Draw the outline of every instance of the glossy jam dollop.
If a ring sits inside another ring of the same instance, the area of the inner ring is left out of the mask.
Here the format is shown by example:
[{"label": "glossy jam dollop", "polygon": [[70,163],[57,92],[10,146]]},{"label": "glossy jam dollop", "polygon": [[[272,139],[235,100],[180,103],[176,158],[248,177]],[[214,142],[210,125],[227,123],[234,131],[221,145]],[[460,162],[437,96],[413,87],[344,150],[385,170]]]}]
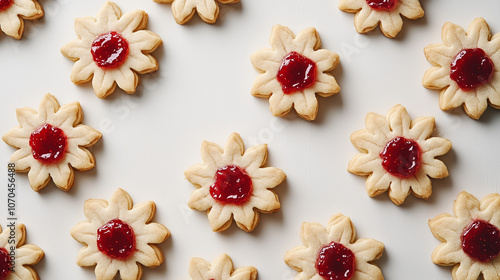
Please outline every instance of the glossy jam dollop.
[{"label": "glossy jam dollop", "polygon": [[350,280],[355,270],[355,257],[354,253],[343,245],[335,242],[331,242],[331,243],[321,248],[318,254],[316,262],[316,267],[318,274],[326,280]]},{"label": "glossy jam dollop", "polygon": [[252,181],[250,177],[246,172],[246,171],[237,166],[229,165],[218,169],[215,175],[215,181],[210,188],[210,193],[213,198],[220,203],[227,204],[232,204],[239,205],[243,204],[249,200],[251,196],[253,187],[252,186]]},{"label": "glossy jam dollop", "polygon": [[63,131],[59,128],[46,123],[31,133],[29,143],[31,147],[33,157],[39,161],[46,164],[54,163],[60,161],[64,157],[67,145],[67,138]]},{"label": "glossy jam dollop", "polygon": [[372,9],[377,10],[385,10],[389,11],[392,10],[397,2],[397,0],[366,0],[367,3]]},{"label": "glossy jam dollop", "polygon": [[99,250],[108,256],[113,258],[120,259],[125,259],[129,257],[135,250],[135,235],[132,228],[130,226],[119,219],[114,219],[109,221],[98,229],[97,234],[97,245]]},{"label": "glossy jam dollop", "polygon": [[91,48],[91,52],[94,60],[97,65],[102,68],[115,68],[121,65],[125,61],[128,54],[129,46],[127,41],[117,32],[111,31],[96,38],[92,44]]},{"label": "glossy jam dollop", "polygon": [[316,79],[316,63],[310,59],[296,52],[291,52],[283,58],[277,76],[277,81],[281,84],[283,92],[286,94],[290,94],[297,91],[301,91],[310,86],[313,85]]},{"label": "glossy jam dollop", "polygon": [[458,84],[461,89],[466,90],[472,89],[480,85],[489,81],[494,71],[494,65],[491,59],[487,56],[483,50],[479,48],[473,49],[464,49],[459,52],[451,63],[450,70],[450,78]]},{"label": "glossy jam dollop", "polygon": [[496,257],[500,252],[500,232],[498,228],[488,222],[481,220],[475,220],[468,225],[464,230],[461,237],[463,251],[470,257],[481,262],[486,262]]},{"label": "glossy jam dollop", "polygon": [[396,137],[388,142],[380,154],[382,161],[382,165],[386,171],[392,175],[403,178],[414,176],[420,166],[421,160],[421,151],[419,145],[415,141],[401,137]]},{"label": "glossy jam dollop", "polygon": [[6,279],[9,274],[10,270],[10,258],[8,253],[6,249],[4,248],[0,248],[0,280],[2,280]]},{"label": "glossy jam dollop", "polygon": [[0,0],[0,11],[6,10],[8,8],[12,5],[13,1],[14,0]]}]

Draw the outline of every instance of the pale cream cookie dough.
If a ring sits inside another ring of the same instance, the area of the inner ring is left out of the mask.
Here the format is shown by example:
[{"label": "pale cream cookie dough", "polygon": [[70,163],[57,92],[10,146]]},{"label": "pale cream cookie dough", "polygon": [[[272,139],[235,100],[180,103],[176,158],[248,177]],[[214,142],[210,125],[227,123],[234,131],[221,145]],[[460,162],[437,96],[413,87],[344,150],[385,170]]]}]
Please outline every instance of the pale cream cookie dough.
[{"label": "pale cream cookie dough", "polygon": [[286,176],[282,170],[272,167],[264,167],[267,157],[267,145],[263,144],[252,147],[246,150],[239,134],[232,133],[223,149],[215,143],[206,141],[202,142],[201,156],[204,163],[194,165],[185,171],[185,176],[190,182],[198,187],[191,195],[188,204],[190,208],[200,211],[207,211],[208,219],[213,231],[224,231],[231,225],[233,217],[238,227],[248,232],[253,231],[259,221],[259,212],[266,213],[277,212],[280,208],[280,203],[277,195],[271,189],[283,182]]},{"label": "pale cream cookie dough", "polygon": [[219,6],[218,2],[225,4],[232,4],[240,2],[240,0],[154,0],[155,2],[160,3],[164,3],[171,4],[172,13],[175,20],[178,24],[184,24],[191,20],[196,11],[201,19],[205,22],[211,24],[215,23],[219,15]]},{"label": "pale cream cookie dough", "polygon": [[0,29],[7,35],[15,39],[21,39],[25,28],[24,24],[24,20],[35,20],[43,17],[44,13],[42,8],[40,4],[35,0],[0,0]]},{"label": "pale cream cookie dough", "polygon": [[101,199],[90,199],[85,202],[84,213],[88,221],[80,222],[70,231],[73,238],[84,245],[77,257],[77,264],[84,267],[95,266],[95,272],[97,280],[112,280],[119,273],[121,280],[137,280],[141,278],[144,266],[153,268],[159,266],[164,260],[163,252],[155,245],[164,242],[170,235],[169,230],[162,224],[150,222],[155,214],[156,207],[154,202],[148,201],[134,205],[131,198],[127,192],[118,188],[113,194],[109,202]]},{"label": "pale cream cookie dough", "polygon": [[479,279],[490,280],[495,280],[500,279],[500,232],[500,195],[497,193],[493,193],[486,196],[480,201],[475,197],[467,192],[463,191],[458,196],[453,206],[453,215],[445,213],[440,215],[429,221],[429,226],[434,236],[442,242],[435,249],[432,254],[432,261],[438,265],[449,266],[453,266],[451,274],[454,280],[475,280]]},{"label": "pale cream cookie dough", "polygon": [[211,263],[203,259],[199,258],[191,258],[189,265],[189,274],[192,280],[215,280],[213,279],[222,280],[255,280],[257,276],[257,269],[253,266],[234,268],[232,260],[227,254],[222,254]]},{"label": "pale cream cookie dough", "polygon": [[488,25],[483,18],[476,18],[469,26],[467,32],[461,27],[449,22],[442,27],[442,39],[444,44],[431,44],[424,49],[426,58],[433,66],[425,72],[422,83],[426,88],[440,90],[439,99],[439,105],[442,110],[449,110],[463,106],[464,110],[468,116],[474,119],[479,119],[489,105],[500,110],[500,32],[492,36]]},{"label": "pale cream cookie dough", "polygon": [[357,33],[366,33],[376,28],[380,24],[380,28],[383,34],[389,38],[393,38],[399,33],[402,28],[403,24],[402,16],[409,19],[417,19],[423,17],[424,13],[423,9],[421,7],[419,0],[339,0],[338,6],[340,10],[350,13],[355,13],[354,19],[354,23]]},{"label": "pale cream cookie dough", "polygon": [[351,142],[360,152],[349,162],[348,171],[359,176],[369,176],[366,180],[366,191],[371,198],[388,190],[389,198],[397,205],[402,204],[411,191],[416,197],[428,199],[433,191],[430,178],[443,178],[448,176],[448,170],[443,162],[434,158],[445,154],[451,149],[452,145],[450,141],[444,138],[431,136],[435,128],[435,121],[433,117],[419,117],[412,121],[405,108],[401,105],[396,105],[388,112],[386,117],[375,113],[368,113],[365,120],[366,128],[355,132],[351,136]]},{"label": "pale cream cookie dough", "polygon": [[309,121],[315,119],[318,111],[318,102],[316,94],[322,97],[328,97],[339,92],[340,88],[333,76],[327,72],[336,68],[339,62],[339,55],[326,49],[321,49],[321,40],[315,28],[307,28],[295,36],[289,28],[281,25],[275,25],[272,29],[270,40],[271,49],[262,49],[254,53],[251,57],[251,61],[255,69],[260,72],[255,81],[251,91],[252,95],[262,98],[269,98],[270,110],[274,116],[285,116],[294,107],[299,116]]},{"label": "pale cream cookie dough", "polygon": [[328,279],[351,280],[383,280],[384,278],[381,271],[373,262],[381,257],[384,249],[384,243],[371,239],[356,239],[356,234],[355,229],[349,217],[340,214],[336,214],[331,217],[325,229],[321,224],[304,222],[301,228],[300,237],[304,245],[296,247],[286,252],[284,259],[287,265],[299,272],[294,280],[309,280]]},{"label": "pale cream cookie dough", "polygon": [[130,95],[135,92],[139,81],[139,75],[156,71],[159,67],[157,60],[150,54],[162,44],[162,39],[156,34],[146,29],[148,18],[147,13],[141,10],[137,10],[123,14],[117,5],[112,2],[106,2],[98,13],[97,18],[89,17],[76,18],[75,23],[75,31],[78,38],[68,43],[61,48],[62,55],[75,62],[71,75],[71,81],[76,84],[83,84],[91,80],[96,96],[100,98],[104,98],[112,94],[117,86]]},{"label": "pale cream cookie dough", "polygon": [[61,107],[53,95],[46,94],[41,101],[38,111],[31,108],[20,108],[16,110],[17,118],[20,125],[2,136],[4,142],[17,149],[10,158],[10,162],[15,164],[15,172],[28,172],[29,183],[34,191],[38,191],[45,187],[52,179],[58,188],[67,191],[72,187],[74,180],[74,173],[73,168],[80,171],[86,171],[92,169],[95,164],[94,155],[86,148],[95,144],[103,136],[100,132],[88,126],[81,124],[83,117],[82,108],[78,102],[72,102]]}]

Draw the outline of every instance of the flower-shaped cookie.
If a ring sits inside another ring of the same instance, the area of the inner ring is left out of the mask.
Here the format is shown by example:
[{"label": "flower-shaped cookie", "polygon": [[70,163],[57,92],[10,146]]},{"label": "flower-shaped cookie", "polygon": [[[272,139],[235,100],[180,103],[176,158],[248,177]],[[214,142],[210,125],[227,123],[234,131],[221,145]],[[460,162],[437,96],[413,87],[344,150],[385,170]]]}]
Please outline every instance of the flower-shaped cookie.
[{"label": "flower-shaped cookie", "polygon": [[170,233],[166,227],[158,223],[149,223],[155,214],[155,202],[149,201],[134,205],[128,193],[121,189],[117,189],[109,202],[101,199],[90,199],[85,202],[84,211],[88,221],[78,223],[71,231],[73,238],[85,245],[80,251],[77,257],[77,265],[82,266],[96,266],[95,273],[98,280],[105,279],[114,279],[115,275],[119,272],[121,279],[140,279],[142,275],[142,265],[149,267],[157,267],[165,260],[161,250],[155,244],[162,243],[169,237]]},{"label": "flower-shaped cookie", "polygon": [[257,276],[257,269],[251,266],[234,269],[232,261],[230,257],[226,254],[223,254],[214,260],[212,264],[203,259],[199,258],[192,258],[189,265],[189,274],[192,280],[209,280],[213,279],[236,280],[255,280]]},{"label": "flower-shaped cookie", "polygon": [[76,84],[86,83],[91,80],[96,95],[100,98],[104,98],[113,93],[117,85],[123,90],[130,94],[134,93],[139,82],[138,74],[152,73],[158,69],[158,64],[155,58],[149,54],[162,44],[162,40],[158,35],[148,30],[142,30],[147,26],[148,15],[143,10],[136,10],[122,15],[118,6],[111,2],[106,2],[99,12],[97,18],[89,17],[75,19],[75,29],[78,39],[72,41],[63,46],[61,51],[64,56],[75,62],[71,76],[72,82]]},{"label": "flower-shaped cookie", "polygon": [[0,0],[0,27],[3,32],[7,35],[15,39],[19,39],[22,37],[24,30],[24,19],[29,20],[35,20],[41,18],[44,14],[43,10],[39,3],[35,0]]},{"label": "flower-shaped cookie", "polygon": [[304,245],[296,247],[286,252],[284,259],[287,265],[299,272],[295,278],[297,280],[321,279],[350,280],[379,280],[384,279],[381,270],[371,262],[381,257],[384,247],[383,243],[372,239],[360,239],[356,240],[356,235],[355,230],[351,221],[348,217],[341,214],[337,214],[332,216],[325,229],[321,224],[304,222],[301,228],[300,237]]},{"label": "flower-shaped cookie", "polygon": [[232,133],[223,149],[214,143],[206,141],[202,142],[201,155],[204,163],[191,166],[185,173],[186,178],[193,184],[197,185],[199,188],[193,192],[188,204],[192,209],[208,212],[208,219],[213,231],[222,231],[231,226],[233,215],[238,227],[248,232],[252,231],[259,222],[259,212],[268,213],[280,210],[280,205],[277,195],[269,189],[273,188],[281,183],[286,177],[285,173],[280,169],[272,167],[263,167],[267,158],[267,145],[263,144],[255,146],[246,150],[239,134]]},{"label": "flower-shaped cookie", "polygon": [[448,171],[443,162],[434,158],[445,154],[450,150],[452,145],[450,141],[444,138],[436,137],[430,137],[435,127],[434,117],[419,117],[412,121],[405,108],[401,105],[396,105],[388,112],[386,117],[375,113],[368,113],[365,120],[367,129],[363,129],[352,134],[351,141],[360,152],[349,162],[348,171],[354,174],[368,177],[366,181],[366,188],[369,196],[373,197],[389,190],[389,198],[399,206],[412,191],[416,197],[428,199],[433,191],[430,178],[443,178],[448,176]]},{"label": "flower-shaped cookie", "polygon": [[276,24],[272,29],[270,40],[271,49],[263,49],[258,51],[251,56],[253,67],[261,73],[257,77],[251,90],[252,95],[263,98],[269,98],[270,109],[274,116],[284,116],[294,107],[298,115],[307,120],[315,120],[318,109],[318,104],[316,93],[320,96],[327,97],[339,92],[340,88],[334,77],[325,72],[335,69],[339,62],[339,57],[336,53],[320,48],[321,44],[320,38],[315,28],[308,28],[299,33],[296,38],[289,28]]},{"label": "flower-shaped cookie", "polygon": [[93,145],[103,136],[100,132],[88,126],[80,124],[83,118],[83,112],[78,102],[73,102],[60,107],[54,95],[46,94],[41,101],[38,112],[31,108],[21,108],[16,110],[18,120],[20,125],[7,133],[2,137],[3,141],[12,146],[19,149],[10,157],[10,162],[15,164],[15,170],[19,172],[28,172],[29,181],[33,191],[38,191],[46,186],[52,179],[57,187],[65,191],[70,189],[74,180],[73,168],[82,171],[91,170],[95,164],[94,156],[85,148]]},{"label": "flower-shaped cookie", "polygon": [[191,20],[196,11],[200,17],[204,22],[212,24],[215,23],[219,15],[219,6],[217,2],[225,4],[230,4],[237,3],[241,0],[154,0],[155,2],[160,3],[172,3],[171,7],[174,19],[179,24],[184,24]]},{"label": "flower-shaped cookie", "polygon": [[380,28],[383,34],[389,38],[393,38],[399,33],[402,28],[403,24],[402,16],[409,19],[417,19],[423,17],[424,13],[418,0],[340,0],[338,6],[340,10],[350,13],[355,13],[354,22],[357,33],[365,33],[374,29],[380,23]]},{"label": "flower-shaped cookie", "polygon": [[450,110],[462,106],[467,114],[474,119],[479,119],[488,106],[488,100],[492,107],[500,110],[500,32],[491,37],[489,26],[483,18],[476,18],[470,25],[466,33],[461,27],[449,22],[442,27],[442,39],[445,44],[434,44],[427,46],[424,50],[426,58],[433,66],[424,74],[423,85],[427,88],[440,90],[439,105],[442,110]]},{"label": "flower-shaped cookie", "polygon": [[483,275],[484,280],[495,280],[500,279],[500,232],[500,195],[496,193],[488,195],[479,201],[472,195],[466,192],[461,192],[454,204],[453,211],[454,215],[446,214],[442,214],[429,221],[430,228],[434,236],[443,243],[437,246],[432,255],[432,261],[438,265],[453,266],[452,273],[453,280],[474,280],[479,279],[480,275]]},{"label": "flower-shaped cookie", "polygon": [[[38,280],[39,278],[37,273],[31,266],[36,264],[43,258],[44,253],[38,246],[31,244],[25,244],[26,236],[26,227],[22,224],[17,225],[10,223],[3,232],[0,225],[0,279],[11,280]],[[11,259],[11,252],[14,252],[14,257]]]}]

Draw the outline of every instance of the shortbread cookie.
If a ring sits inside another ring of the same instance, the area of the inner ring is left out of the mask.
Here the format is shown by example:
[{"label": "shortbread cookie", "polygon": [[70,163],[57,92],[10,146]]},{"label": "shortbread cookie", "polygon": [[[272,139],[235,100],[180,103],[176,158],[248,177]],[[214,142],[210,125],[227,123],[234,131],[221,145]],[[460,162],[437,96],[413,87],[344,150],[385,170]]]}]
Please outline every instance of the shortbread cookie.
[{"label": "shortbread cookie", "polygon": [[130,94],[134,93],[139,82],[139,75],[156,71],[159,67],[157,61],[150,53],[160,46],[162,41],[158,35],[148,30],[142,30],[147,26],[148,14],[141,10],[136,10],[122,15],[121,11],[115,3],[106,2],[99,12],[97,18],[89,17],[75,19],[75,29],[78,39],[72,41],[62,47],[61,51],[64,56],[75,62],[71,76],[72,82],[76,84],[86,83],[91,80],[96,95],[100,98],[104,98],[113,93],[117,85],[124,91]]},{"label": "shortbread cookie", "polygon": [[258,51],[250,57],[254,68],[260,72],[255,81],[251,91],[252,95],[262,98],[269,98],[270,110],[274,116],[285,116],[294,107],[298,115],[307,120],[315,120],[318,109],[318,104],[316,93],[320,96],[327,97],[339,92],[340,88],[334,77],[325,72],[333,70],[339,64],[339,56],[335,53],[324,49],[320,49],[321,43],[319,35],[315,28],[308,28],[299,33],[297,38],[289,28],[276,24],[272,29],[270,40],[271,49],[263,49]]},{"label": "shortbread cookie", "polygon": [[[8,225],[3,232],[0,225],[0,279],[5,280],[38,280],[39,278],[37,272],[31,266],[35,265],[43,258],[44,253],[38,246],[31,244],[25,244],[26,236],[26,228],[23,224],[16,225]],[[14,251],[15,256],[12,263],[11,260],[11,252]]]},{"label": "shortbread cookie", "polygon": [[356,239],[355,229],[349,217],[339,214],[335,214],[331,218],[326,228],[317,223],[312,223],[304,222],[301,228],[300,237],[304,245],[296,247],[286,252],[284,259],[287,265],[299,272],[295,278],[297,280],[321,279],[334,280],[383,280],[384,278],[380,269],[371,262],[381,257],[384,247],[384,243],[371,239]]},{"label": "shortbread cookie", "polygon": [[434,158],[445,154],[451,149],[452,145],[450,141],[444,138],[436,137],[430,137],[435,127],[435,121],[433,117],[419,117],[412,121],[405,108],[401,105],[396,105],[388,112],[386,117],[375,113],[368,113],[365,121],[367,129],[359,130],[351,135],[351,142],[360,152],[349,162],[348,171],[359,176],[368,176],[366,183],[367,194],[372,197],[389,190],[389,197],[396,205],[400,205],[411,192],[417,197],[426,199],[430,197],[432,191],[431,178],[443,178],[448,176],[448,171],[443,162]]},{"label": "shortbread cookie", "polygon": [[280,169],[272,167],[263,167],[267,158],[267,145],[263,144],[255,146],[246,150],[239,134],[232,133],[223,149],[214,143],[206,141],[202,142],[201,155],[204,163],[191,166],[185,173],[186,178],[193,184],[197,185],[199,188],[193,192],[188,204],[192,209],[208,212],[208,219],[213,231],[223,231],[231,225],[233,217],[239,227],[248,232],[252,231],[259,222],[259,212],[266,213],[274,212],[280,210],[280,203],[277,195],[269,189],[273,188],[281,183],[286,177],[285,173]]},{"label": "shortbread cookie", "polygon": [[[442,242],[441,244],[436,247],[432,255],[432,261],[438,265],[453,266],[452,273],[453,280],[474,280],[478,279],[491,280],[495,280],[500,279],[500,235],[500,194],[494,193],[486,196],[480,201],[470,194],[464,191],[459,194],[457,199],[454,204],[453,211],[454,215],[446,214],[442,214],[429,221],[430,228],[434,236]],[[483,277],[479,278],[482,273]]]},{"label": "shortbread cookie", "polygon": [[205,22],[211,24],[215,23],[219,15],[219,7],[218,2],[225,4],[232,4],[237,3],[241,0],[154,0],[155,2],[160,3],[171,3],[171,7],[173,16],[175,20],[178,24],[184,24],[191,20],[196,11],[201,19]]},{"label": "shortbread cookie", "polygon": [[409,19],[417,19],[423,17],[424,13],[418,0],[339,0],[338,6],[340,10],[350,13],[355,13],[354,22],[357,33],[366,33],[374,29],[380,23],[380,28],[383,34],[389,38],[393,38],[399,33],[402,28],[403,24],[402,16]]},{"label": "shortbread cookie", "polygon": [[85,245],[80,251],[77,257],[77,265],[82,266],[96,266],[95,271],[97,280],[114,279],[118,272],[121,279],[140,279],[142,275],[142,265],[149,267],[157,267],[165,260],[161,250],[155,244],[164,242],[169,236],[170,232],[164,225],[157,223],[149,223],[155,214],[155,202],[149,201],[134,205],[128,193],[121,189],[117,189],[113,194],[109,202],[101,199],[90,199],[85,202],[84,213],[88,220],[77,224],[71,231],[72,238]]},{"label": "shortbread cookie", "polygon": [[192,258],[189,265],[189,274],[192,280],[211,280],[215,279],[232,280],[255,280],[257,276],[257,269],[251,266],[234,269],[232,261],[230,257],[226,254],[223,254],[214,260],[212,264],[203,259],[199,258]]},{"label": "shortbread cookie", "polygon": [[443,110],[450,110],[462,106],[467,114],[474,119],[479,119],[488,106],[488,101],[493,108],[500,109],[500,32],[491,37],[489,26],[483,18],[476,18],[470,25],[466,33],[460,26],[447,22],[442,29],[442,39],[445,44],[434,44],[427,46],[424,50],[427,59],[433,66],[424,74],[423,85],[427,88],[440,90],[439,106]]},{"label": "shortbread cookie", "polygon": [[72,102],[61,107],[53,95],[46,94],[41,101],[38,112],[31,108],[21,108],[16,110],[19,126],[6,133],[2,138],[4,142],[18,149],[10,158],[10,162],[15,164],[15,171],[20,172],[28,172],[29,183],[34,191],[38,191],[46,186],[52,179],[57,187],[65,191],[69,190],[73,186],[74,176],[73,168],[80,171],[91,170],[95,164],[94,156],[86,148],[95,144],[103,136],[100,132],[88,126],[81,124],[83,117],[83,112],[78,102]]},{"label": "shortbread cookie", "polygon": [[24,31],[24,20],[35,20],[41,18],[44,14],[43,10],[39,3],[35,0],[0,0],[0,27],[3,32],[7,35],[15,39],[21,39]]}]

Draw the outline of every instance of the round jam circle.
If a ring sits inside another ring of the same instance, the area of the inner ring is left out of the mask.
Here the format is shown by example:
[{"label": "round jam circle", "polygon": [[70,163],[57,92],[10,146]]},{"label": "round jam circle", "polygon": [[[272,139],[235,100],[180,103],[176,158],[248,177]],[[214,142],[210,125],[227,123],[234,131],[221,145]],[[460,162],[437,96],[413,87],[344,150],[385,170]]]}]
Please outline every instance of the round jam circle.
[{"label": "round jam circle", "polygon": [[210,193],[213,198],[220,203],[240,205],[245,203],[250,199],[253,187],[252,186],[252,181],[246,171],[237,166],[229,165],[218,169],[215,175],[215,182],[210,188]]},{"label": "round jam circle", "polygon": [[397,2],[397,0],[366,0],[367,3],[372,9],[377,10],[385,10],[389,11],[392,10]]},{"label": "round jam circle", "polygon": [[291,52],[285,56],[282,61],[277,75],[277,81],[281,84],[283,92],[286,94],[290,94],[297,91],[301,91],[310,86],[313,85],[316,79],[316,63],[310,59],[296,52]]},{"label": "round jam circle", "polygon": [[316,268],[319,274],[323,279],[328,280],[349,280],[353,276],[355,269],[355,257],[354,253],[343,245],[335,242],[331,242],[331,243],[321,248],[318,255],[316,262]]},{"label": "round jam circle", "polygon": [[486,262],[496,257],[500,252],[500,230],[495,226],[483,220],[475,220],[464,229],[461,238],[463,251],[470,257],[481,262]]},{"label": "round jam circle", "polygon": [[91,48],[91,52],[94,60],[97,65],[102,68],[115,68],[121,65],[126,59],[128,53],[129,47],[128,43],[118,32],[111,31],[96,38],[92,44]]},{"label": "round jam circle", "polygon": [[494,65],[491,59],[487,56],[483,50],[479,48],[473,49],[464,49],[459,52],[451,63],[450,70],[450,78],[458,84],[461,89],[466,90],[472,89],[480,85],[489,81],[494,71]]},{"label": "round jam circle", "polygon": [[[14,0],[0,0],[0,11],[6,10],[8,8],[12,5],[13,1]],[[1,276],[0,279],[2,279]]]},{"label": "round jam circle", "polygon": [[421,160],[421,151],[419,145],[415,141],[401,137],[396,137],[388,142],[380,154],[382,161],[382,165],[386,171],[392,175],[403,178],[407,178],[413,176],[417,171],[420,166]]},{"label": "round jam circle", "polygon": [[2,247],[1,249],[0,247],[0,280],[2,280],[6,279],[10,271],[10,258],[8,253],[6,249]]},{"label": "round jam circle", "polygon": [[43,163],[54,163],[60,161],[64,156],[67,144],[67,138],[63,131],[59,128],[46,123],[31,133],[30,137],[29,144],[32,150],[32,154],[34,158]]},{"label": "round jam circle", "polygon": [[129,257],[135,250],[135,235],[132,228],[130,226],[119,219],[114,219],[109,221],[97,230],[97,245],[99,250],[108,256],[117,259],[125,259]]}]

